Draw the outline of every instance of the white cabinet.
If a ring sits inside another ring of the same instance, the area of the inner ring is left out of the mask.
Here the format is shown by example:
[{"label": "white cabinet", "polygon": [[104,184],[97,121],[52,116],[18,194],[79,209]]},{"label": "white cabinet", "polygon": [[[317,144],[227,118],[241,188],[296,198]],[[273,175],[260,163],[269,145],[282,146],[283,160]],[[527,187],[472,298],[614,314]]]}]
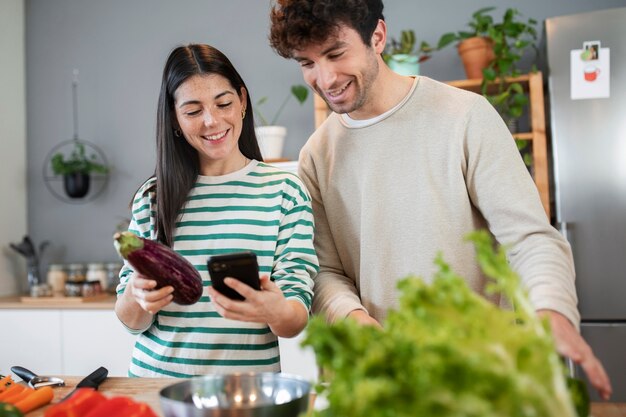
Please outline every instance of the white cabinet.
[{"label": "white cabinet", "polygon": [[61,310],[19,310],[0,310],[0,374],[9,374],[11,366],[23,366],[40,374],[58,375],[63,373],[61,345]]},{"label": "white cabinet", "polygon": [[107,367],[110,376],[126,376],[135,337],[127,332],[119,322],[113,310],[15,309],[1,309],[0,314],[0,374],[9,374],[11,366],[18,365],[23,366],[39,374],[82,376],[89,374],[100,366]]},{"label": "white cabinet", "polygon": [[132,335],[126,331],[112,310],[63,310],[62,315],[62,360],[64,375],[87,375],[102,365],[108,369],[110,376],[127,376],[127,371],[136,336]]},{"label": "white cabinet", "polygon": [[[82,376],[88,374],[101,366],[107,367],[110,376],[126,376],[136,336],[132,335],[126,331],[117,318],[113,310],[65,309],[23,309],[0,309],[0,374],[9,374],[11,366],[23,366],[39,374]],[[318,371],[312,349],[299,347],[304,335],[302,333],[294,338],[288,339],[279,338],[282,372],[301,376],[310,381],[316,381]]]},{"label": "white cabinet", "polygon": [[279,345],[281,357],[281,371],[284,373],[300,376],[310,381],[317,381],[318,375],[318,368],[316,364],[315,354],[311,347],[304,348],[299,345],[304,337],[304,331],[297,336],[289,339],[279,338]]}]

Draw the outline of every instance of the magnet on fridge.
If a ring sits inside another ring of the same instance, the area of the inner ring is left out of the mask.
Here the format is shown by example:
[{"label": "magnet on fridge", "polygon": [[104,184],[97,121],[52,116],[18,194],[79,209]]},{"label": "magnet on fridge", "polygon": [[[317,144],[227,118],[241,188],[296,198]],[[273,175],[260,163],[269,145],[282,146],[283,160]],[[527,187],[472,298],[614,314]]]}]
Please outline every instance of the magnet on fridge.
[{"label": "magnet on fridge", "polygon": [[587,41],[583,43],[583,50],[581,53],[581,59],[584,61],[596,61],[600,59],[601,44],[600,41]]}]

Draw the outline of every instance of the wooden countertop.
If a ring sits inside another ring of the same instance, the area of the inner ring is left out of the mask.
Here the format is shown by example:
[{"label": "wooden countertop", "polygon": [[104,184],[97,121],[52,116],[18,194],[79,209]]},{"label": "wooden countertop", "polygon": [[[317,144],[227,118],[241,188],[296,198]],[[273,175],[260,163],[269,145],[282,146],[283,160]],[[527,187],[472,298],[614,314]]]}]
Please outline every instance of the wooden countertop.
[{"label": "wooden countertop", "polygon": [[[165,378],[138,378],[116,377],[109,377],[100,386],[99,391],[108,397],[121,396],[129,396],[137,401],[147,403],[159,416],[163,416],[160,406],[159,399],[159,391],[166,386],[182,381],[181,379]],[[55,395],[52,403],[54,404],[74,389],[76,385],[83,377],[62,377],[65,381],[65,387],[53,387]],[[44,414],[45,407],[27,414],[27,417],[42,417]]]},{"label": "wooden countertop", "polygon": [[77,298],[69,297],[42,297],[34,302],[23,302],[20,295],[0,297],[0,310],[5,309],[35,309],[39,310],[64,309],[81,310],[79,309],[98,310],[113,310],[116,298],[114,295],[107,295],[91,301],[83,301]]},{"label": "wooden countertop", "polygon": [[[163,416],[159,401],[159,391],[166,386],[182,381],[181,379],[163,378],[141,378],[109,377],[100,387],[100,391],[108,397],[119,396],[131,396],[137,401],[144,402],[148,404],[159,416]],[[594,403],[592,406],[592,417],[626,417],[626,403]],[[83,377],[63,377],[66,383],[65,387],[58,387],[54,388],[55,396],[52,403],[57,402],[73,389]],[[27,414],[27,417],[43,417],[45,408],[40,409]]]}]

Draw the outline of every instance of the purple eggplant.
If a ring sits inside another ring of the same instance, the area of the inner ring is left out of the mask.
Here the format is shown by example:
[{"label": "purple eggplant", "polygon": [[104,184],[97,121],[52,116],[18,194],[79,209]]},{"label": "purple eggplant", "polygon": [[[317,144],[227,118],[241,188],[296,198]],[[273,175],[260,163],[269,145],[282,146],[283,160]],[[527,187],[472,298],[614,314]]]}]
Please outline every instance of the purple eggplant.
[{"label": "purple eggplant", "polygon": [[199,273],[192,264],[172,249],[156,241],[142,238],[131,232],[123,232],[114,234],[114,244],[121,257],[127,260],[136,271],[157,282],[156,289],[171,285],[174,289],[173,296],[173,301],[178,304],[185,305],[193,304],[200,299],[203,289],[202,280]]}]

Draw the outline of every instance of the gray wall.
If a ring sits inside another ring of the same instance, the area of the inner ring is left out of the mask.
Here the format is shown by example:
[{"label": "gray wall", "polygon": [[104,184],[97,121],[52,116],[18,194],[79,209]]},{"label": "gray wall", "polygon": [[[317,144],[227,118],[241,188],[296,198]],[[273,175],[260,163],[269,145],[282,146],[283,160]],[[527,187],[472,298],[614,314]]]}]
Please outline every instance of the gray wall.
[{"label": "gray wall", "polygon": [[[54,246],[48,260],[58,262],[81,262],[112,261],[116,259],[111,237],[117,223],[129,216],[128,203],[135,189],[153,170],[155,158],[154,134],[156,104],[162,67],[170,50],[181,43],[200,42],[212,44],[227,54],[241,73],[249,88],[253,100],[266,95],[270,97],[269,107],[276,109],[292,84],[302,82],[298,66],[277,56],[269,47],[267,42],[269,1],[265,0],[187,0],[180,2],[164,0],[26,0],[27,112],[28,141],[29,231],[36,240],[50,239]],[[463,29],[472,11],[498,2],[500,15],[508,5],[517,7],[526,15],[541,21],[547,17],[626,5],[626,0],[569,0],[489,1],[445,0],[428,2],[411,0],[387,0],[386,14],[390,35],[397,36],[401,29],[414,28],[419,38],[435,44],[441,33]],[[71,81],[73,68],[80,69],[79,104],[79,132],[81,138],[95,143],[104,151],[114,168],[105,192],[94,201],[81,205],[64,203],[54,198],[44,185],[42,173],[45,157],[54,146],[72,137]],[[287,157],[296,158],[300,148],[313,129],[313,104],[310,98],[304,107],[291,106],[283,114],[282,121],[289,129],[285,152]],[[455,48],[449,47],[422,65],[422,74],[441,80],[465,78]]]}]

